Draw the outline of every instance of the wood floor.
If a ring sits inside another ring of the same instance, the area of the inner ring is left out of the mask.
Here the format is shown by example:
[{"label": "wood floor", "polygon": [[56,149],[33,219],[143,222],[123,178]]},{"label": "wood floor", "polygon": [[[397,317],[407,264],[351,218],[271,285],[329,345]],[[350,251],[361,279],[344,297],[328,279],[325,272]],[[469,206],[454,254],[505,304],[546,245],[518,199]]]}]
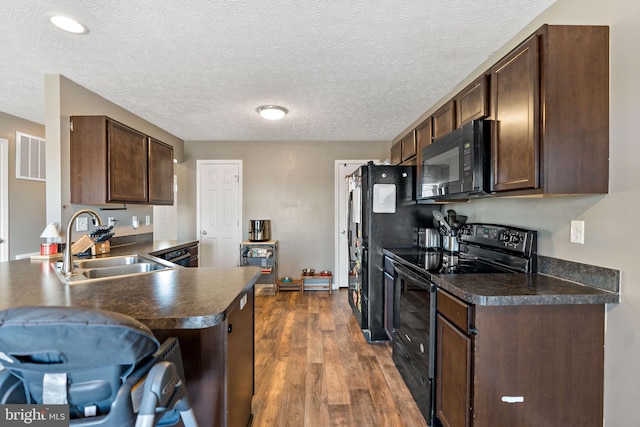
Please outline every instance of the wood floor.
[{"label": "wood floor", "polygon": [[281,292],[276,296],[257,296],[255,306],[255,393],[253,401],[253,426],[304,426],[413,427],[426,426],[425,421],[393,363],[391,346],[387,344],[368,344],[356,323],[347,300],[347,291],[343,289],[330,294],[322,291],[304,292]]}]

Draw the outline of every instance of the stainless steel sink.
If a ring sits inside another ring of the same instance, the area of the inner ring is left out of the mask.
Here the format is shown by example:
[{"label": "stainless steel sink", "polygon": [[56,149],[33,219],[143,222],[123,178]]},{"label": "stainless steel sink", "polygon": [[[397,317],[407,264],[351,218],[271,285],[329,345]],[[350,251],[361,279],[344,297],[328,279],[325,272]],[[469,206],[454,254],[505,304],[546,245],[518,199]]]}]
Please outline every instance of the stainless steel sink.
[{"label": "stainless steel sink", "polygon": [[84,259],[73,261],[75,268],[80,269],[93,269],[109,267],[128,265],[143,263],[149,263],[151,259],[140,255],[128,255],[126,256],[121,256],[100,258]]},{"label": "stainless steel sink", "polygon": [[62,282],[69,285],[109,279],[114,279],[123,278],[162,271],[176,269],[175,265],[166,261],[150,256],[137,254],[130,255],[100,258],[84,259],[79,259],[74,261],[75,269],[75,274],[71,276],[66,276],[61,272],[62,262],[54,263],[54,268],[57,275]]}]

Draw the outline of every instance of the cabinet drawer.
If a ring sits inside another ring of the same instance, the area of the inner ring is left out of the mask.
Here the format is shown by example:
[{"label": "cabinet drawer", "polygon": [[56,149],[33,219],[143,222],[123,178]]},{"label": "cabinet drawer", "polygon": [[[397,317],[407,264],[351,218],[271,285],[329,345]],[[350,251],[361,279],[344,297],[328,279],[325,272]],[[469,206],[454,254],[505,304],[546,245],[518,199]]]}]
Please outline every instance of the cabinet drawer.
[{"label": "cabinet drawer", "polygon": [[471,306],[446,292],[438,289],[437,294],[437,311],[440,313],[452,323],[466,333],[469,329],[471,318]]}]

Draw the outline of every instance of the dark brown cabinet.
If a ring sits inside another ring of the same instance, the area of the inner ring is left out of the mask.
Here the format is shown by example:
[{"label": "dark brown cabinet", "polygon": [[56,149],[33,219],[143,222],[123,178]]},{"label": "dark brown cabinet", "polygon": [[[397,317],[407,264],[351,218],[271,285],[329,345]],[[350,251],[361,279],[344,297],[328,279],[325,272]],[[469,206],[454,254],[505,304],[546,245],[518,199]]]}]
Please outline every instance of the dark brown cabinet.
[{"label": "dark brown cabinet", "polygon": [[604,304],[491,306],[480,306],[466,303],[439,288],[437,295],[435,415],[445,427],[477,427],[549,425],[558,426],[602,426],[603,412],[604,342]]},{"label": "dark brown cabinet", "polygon": [[424,147],[425,147],[433,142],[432,123],[432,117],[430,116],[417,126],[416,131],[417,152],[416,185],[416,194],[418,195],[422,194],[422,190],[421,186],[422,182],[423,167],[422,162],[422,154]]},{"label": "dark brown cabinet", "polygon": [[469,406],[471,399],[471,389],[470,382],[472,377],[471,368],[471,348],[472,340],[466,333],[457,328],[444,317],[438,313],[436,321],[437,351],[436,366],[438,366],[436,380],[436,393],[437,397],[435,411],[437,416],[444,427],[452,427],[456,426],[465,427],[470,426],[470,418],[471,412]]},{"label": "dark brown cabinet", "polygon": [[[107,150],[107,186],[106,203],[116,202],[129,203],[145,203],[148,198],[148,185],[147,162],[148,140],[146,135],[112,120],[106,120]],[[75,146],[78,141],[73,141]],[[75,125],[80,124],[76,121]]]},{"label": "dark brown cabinet", "polygon": [[173,204],[173,148],[121,123],[104,116],[72,116],[71,121],[70,144],[70,181],[71,203],[82,204],[128,203],[137,204]]},{"label": "dark brown cabinet", "polygon": [[601,26],[560,26],[544,25],[533,35],[491,68],[491,118],[497,121],[496,131],[492,139],[492,192],[523,191],[529,194],[587,194],[606,193],[608,189],[609,83],[609,28]]},{"label": "dark brown cabinet", "polygon": [[173,147],[155,139],[149,138],[149,200],[149,204],[156,205],[172,205],[174,201],[173,180],[174,182],[173,157]]},{"label": "dark brown cabinet", "polygon": [[432,143],[433,139],[432,126],[432,117],[429,117],[419,125],[416,129],[417,150],[418,160],[418,165],[420,162],[421,152],[424,147]]},{"label": "dark brown cabinet", "polygon": [[161,342],[168,337],[178,337],[184,365],[187,389],[200,426],[246,427],[251,424],[252,414],[251,402],[254,390],[254,288],[241,293],[225,312],[225,320],[211,327],[195,329],[160,329],[152,331]]},{"label": "dark brown cabinet", "polygon": [[456,129],[455,100],[450,100],[436,111],[432,116],[432,124],[433,140],[437,139],[447,134]]},{"label": "dark brown cabinet", "polygon": [[416,158],[416,141],[415,130],[412,130],[398,141],[392,145],[390,153],[390,161],[392,165],[400,165],[398,164],[408,165],[415,164]]},{"label": "dark brown cabinet", "polygon": [[402,162],[406,162],[410,160],[416,156],[416,141],[415,132],[413,129],[409,134],[405,135],[401,140],[401,148]]},{"label": "dark brown cabinet", "polygon": [[390,153],[390,161],[392,165],[399,165],[402,161],[402,150],[401,141],[396,142],[391,148]]},{"label": "dark brown cabinet", "polygon": [[483,74],[455,96],[454,100],[456,108],[456,128],[472,120],[484,118],[490,116],[488,91],[489,85],[489,80],[487,75]]}]

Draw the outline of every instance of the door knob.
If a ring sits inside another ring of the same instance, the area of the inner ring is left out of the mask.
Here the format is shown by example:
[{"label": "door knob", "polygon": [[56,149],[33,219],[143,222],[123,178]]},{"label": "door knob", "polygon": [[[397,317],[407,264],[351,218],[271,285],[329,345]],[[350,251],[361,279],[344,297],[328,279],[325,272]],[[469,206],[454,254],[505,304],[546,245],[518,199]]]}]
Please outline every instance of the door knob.
[{"label": "door knob", "polygon": [[206,235],[207,234],[206,230],[204,230],[200,233],[203,235]]}]

